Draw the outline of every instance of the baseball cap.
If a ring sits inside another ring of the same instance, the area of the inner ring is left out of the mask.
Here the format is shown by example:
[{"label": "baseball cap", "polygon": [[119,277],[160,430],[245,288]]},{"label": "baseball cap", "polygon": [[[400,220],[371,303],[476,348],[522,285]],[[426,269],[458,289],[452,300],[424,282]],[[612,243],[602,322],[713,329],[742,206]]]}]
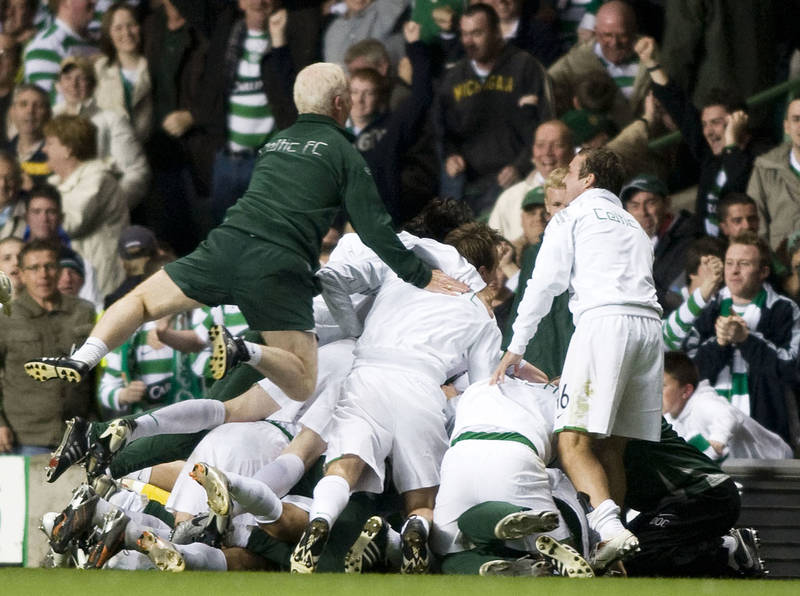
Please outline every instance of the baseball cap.
[{"label": "baseball cap", "polygon": [[86,277],[85,270],[85,265],[81,256],[75,251],[67,247],[61,247],[59,254],[59,263],[61,268],[71,268],[84,278]]},{"label": "baseball cap", "polygon": [[155,255],[157,251],[157,241],[153,232],[146,228],[138,225],[133,225],[123,230],[120,236],[118,244],[118,251],[121,258],[126,260]]},{"label": "baseball cap", "polygon": [[572,110],[563,115],[561,119],[568,127],[572,132],[575,143],[579,145],[591,140],[603,131],[612,137],[616,132],[616,126],[611,119],[604,115],[595,113],[582,109],[580,110]]},{"label": "baseball cap", "polygon": [[620,200],[624,203],[630,198],[635,190],[649,192],[664,197],[668,196],[668,190],[664,182],[655,176],[650,174],[642,173],[637,175],[624,184],[620,192]]},{"label": "baseball cap", "polygon": [[545,195],[543,186],[538,186],[527,192],[521,204],[521,209],[526,209],[533,206],[545,204]]}]

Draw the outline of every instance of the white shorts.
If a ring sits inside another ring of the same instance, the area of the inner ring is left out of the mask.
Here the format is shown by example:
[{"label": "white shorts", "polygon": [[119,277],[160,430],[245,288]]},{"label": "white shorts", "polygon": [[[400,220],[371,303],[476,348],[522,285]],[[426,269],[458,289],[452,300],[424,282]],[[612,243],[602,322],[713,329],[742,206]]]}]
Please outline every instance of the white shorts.
[{"label": "white shorts", "polygon": [[[529,447],[519,442],[498,440],[465,440],[457,443],[446,452],[441,468],[441,484],[436,498],[431,544],[433,551],[440,555],[467,550],[475,546],[463,536],[458,527],[458,518],[471,507],[489,501],[501,501],[538,511],[558,511],[551,495],[548,474],[542,461]],[[521,551],[536,552],[534,543],[538,534],[524,539],[505,542],[508,547]],[[569,532],[559,512],[560,526],[547,534],[559,540],[569,537]]]},{"label": "white shorts", "polygon": [[267,421],[242,423],[227,423],[213,429],[195,448],[185,463],[177,479],[166,505],[168,511],[185,512],[194,515],[208,510],[206,492],[201,486],[188,476],[196,462],[203,462],[225,471],[235,472],[250,477],[263,466],[273,461],[291,441],[284,431]]},{"label": "white shorts", "polygon": [[570,342],[559,386],[557,398],[554,431],[577,430],[603,437],[610,435],[654,441],[659,440],[662,402],[663,368],[663,351],[660,320],[651,317],[628,315],[611,315],[589,318],[585,315],[580,321]]},{"label": "white shorts", "polygon": [[399,493],[438,485],[440,464],[448,445],[444,408],[446,399],[438,383],[424,374],[394,369],[390,367],[359,366],[352,371],[344,385],[341,398],[336,407],[329,435],[326,459],[328,463],[345,455],[357,455],[367,466],[353,490],[380,493],[384,491],[385,459],[391,457],[394,483]]}]

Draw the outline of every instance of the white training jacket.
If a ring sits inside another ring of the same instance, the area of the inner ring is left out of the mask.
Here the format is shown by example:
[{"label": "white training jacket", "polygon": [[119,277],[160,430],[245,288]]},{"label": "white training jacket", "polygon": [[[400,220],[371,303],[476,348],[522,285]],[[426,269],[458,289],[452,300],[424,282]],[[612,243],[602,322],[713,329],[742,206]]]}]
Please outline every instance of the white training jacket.
[{"label": "white training jacket", "polygon": [[624,210],[619,199],[609,190],[592,188],[582,193],[548,223],[532,274],[513,326],[513,338],[507,350],[516,354],[523,354],[528,343],[535,333],[541,320],[550,310],[553,298],[570,289],[569,307],[576,327],[581,316],[589,310],[604,307],[614,307],[613,314],[636,314],[660,318],[662,310],[657,300],[652,270],[653,262],[653,247],[646,233],[630,214]]},{"label": "white training jacket", "polygon": [[[343,235],[329,257],[329,262],[316,273],[322,285],[322,294],[327,312],[321,303],[315,304],[315,319],[318,327],[322,324],[327,326],[336,325],[340,328],[340,337],[357,337],[362,333],[364,319],[373,301],[366,301],[366,308],[361,307],[363,300],[358,298],[355,305],[350,296],[359,295],[375,296],[390,268],[354,233]],[[473,292],[480,292],[486,285],[474,267],[463,258],[454,247],[440,243],[432,239],[417,237],[402,230],[397,238],[410,250],[433,269],[440,269],[450,276],[468,285]]]},{"label": "white training jacket", "polygon": [[[358,329],[360,337],[356,345],[356,366],[367,364],[406,369],[410,368],[441,383],[452,374],[466,369],[472,379],[487,378],[499,360],[501,336],[495,320],[474,292],[486,286],[477,272],[454,248],[429,239],[420,239],[403,232],[398,237],[428,264],[469,285],[473,292],[455,296],[433,293],[415,287],[401,280],[373,253],[353,250],[349,240],[341,246],[348,259],[331,258],[316,274],[322,282],[325,299],[342,327],[361,326],[353,312],[348,293],[377,294],[362,329]],[[352,242],[361,242],[353,237]]]}]

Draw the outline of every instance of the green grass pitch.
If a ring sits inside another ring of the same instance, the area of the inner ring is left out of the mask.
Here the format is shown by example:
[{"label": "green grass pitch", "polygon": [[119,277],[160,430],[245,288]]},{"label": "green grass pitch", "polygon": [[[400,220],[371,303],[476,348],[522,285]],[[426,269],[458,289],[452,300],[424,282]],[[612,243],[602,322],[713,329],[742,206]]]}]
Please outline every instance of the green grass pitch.
[{"label": "green grass pitch", "polygon": [[295,594],[307,596],[370,596],[377,593],[398,596],[456,595],[461,596],[544,596],[579,595],[622,596],[713,596],[800,595],[800,581],[760,580],[622,579],[569,580],[562,578],[491,578],[456,576],[405,577],[396,575],[368,575],[353,577],[340,574],[322,574],[311,576],[291,576],[285,573],[245,572],[214,573],[210,572],[190,572],[171,574],[156,572],[93,571],[7,568],[0,570],[0,593],[5,596],[30,595],[62,596],[75,594],[83,596],[114,595],[171,594],[175,596],[207,594],[218,596],[237,596],[249,594],[285,596]]}]

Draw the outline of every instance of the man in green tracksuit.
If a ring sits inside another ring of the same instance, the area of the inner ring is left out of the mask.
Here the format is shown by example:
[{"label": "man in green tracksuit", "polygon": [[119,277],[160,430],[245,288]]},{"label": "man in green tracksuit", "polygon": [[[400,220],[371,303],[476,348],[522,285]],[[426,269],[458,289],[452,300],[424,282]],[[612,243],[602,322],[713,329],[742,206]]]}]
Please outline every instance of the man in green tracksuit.
[{"label": "man in green tracksuit", "polygon": [[222,375],[235,360],[248,362],[295,400],[305,401],[316,386],[317,364],[316,338],[313,333],[312,297],[318,292],[316,277],[321,240],[339,209],[344,207],[358,235],[405,281],[432,291],[455,295],[468,288],[438,271],[433,271],[403,246],[394,233],[366,164],[351,144],[352,139],[342,127],[351,109],[347,81],[342,69],[332,64],[316,63],[299,72],[293,94],[300,116],[294,125],[276,135],[262,148],[247,192],[228,212],[225,221],[191,254],[166,266],[112,306],[96,325],[87,341],[69,358],[43,358],[30,361],[24,366],[29,375],[42,381],[53,378],[80,380],[107,352],[125,341],[142,322],[205,305],[237,304],[252,328],[261,332],[266,345],[235,343],[223,337],[217,360]]}]

